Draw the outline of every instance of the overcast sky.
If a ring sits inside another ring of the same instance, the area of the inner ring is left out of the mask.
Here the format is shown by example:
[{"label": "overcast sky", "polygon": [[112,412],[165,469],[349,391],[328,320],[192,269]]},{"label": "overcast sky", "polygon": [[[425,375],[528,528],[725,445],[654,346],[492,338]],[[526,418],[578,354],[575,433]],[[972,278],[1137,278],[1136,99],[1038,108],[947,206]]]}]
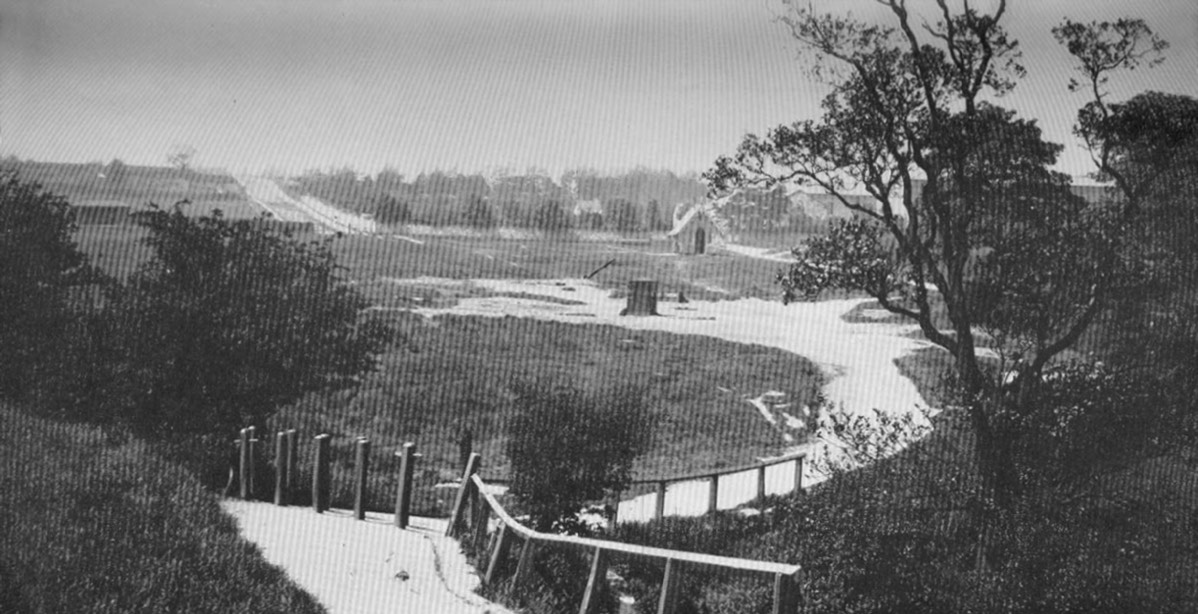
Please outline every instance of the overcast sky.
[{"label": "overcast sky", "polygon": [[[774,0],[345,0],[137,0],[0,0],[0,154],[36,159],[80,162],[118,158],[134,164],[163,164],[172,145],[184,143],[197,148],[196,164],[242,171],[323,169],[348,166],[372,173],[388,165],[408,174],[437,168],[465,172],[535,166],[557,174],[567,168],[627,169],[639,165],[685,172],[706,170],[717,155],[733,151],[744,133],[815,115],[822,92],[795,58],[800,48],[771,17],[783,7]],[[1065,91],[1071,60],[1053,41],[1049,29],[1067,15],[1081,21],[1131,14],[1142,17],[1172,45],[1163,66],[1118,77],[1113,89],[1124,96],[1146,88],[1198,96],[1198,4],[1192,0],[1118,1],[1012,0],[1007,25],[1023,46],[1028,76],[1003,103],[1039,120],[1050,139],[1072,146],[1061,168],[1076,175],[1090,170],[1068,129],[1083,96]],[[869,0],[812,1],[833,11],[852,6],[861,17],[878,13]],[[912,7],[934,6],[930,0],[910,0]]]}]

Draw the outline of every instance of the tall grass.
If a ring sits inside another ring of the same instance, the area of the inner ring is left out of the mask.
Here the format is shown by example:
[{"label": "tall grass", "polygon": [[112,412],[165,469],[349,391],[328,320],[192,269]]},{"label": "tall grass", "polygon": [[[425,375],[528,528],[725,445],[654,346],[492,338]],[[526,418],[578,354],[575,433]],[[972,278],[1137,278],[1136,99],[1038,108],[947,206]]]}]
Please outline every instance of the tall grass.
[{"label": "tall grass", "polygon": [[30,417],[10,408],[0,409],[0,611],[13,613],[250,612],[323,613],[323,608],[262,557],[256,547],[240,538],[234,521],[221,511],[216,501],[190,473],[160,456],[145,443],[87,426],[60,424]]}]

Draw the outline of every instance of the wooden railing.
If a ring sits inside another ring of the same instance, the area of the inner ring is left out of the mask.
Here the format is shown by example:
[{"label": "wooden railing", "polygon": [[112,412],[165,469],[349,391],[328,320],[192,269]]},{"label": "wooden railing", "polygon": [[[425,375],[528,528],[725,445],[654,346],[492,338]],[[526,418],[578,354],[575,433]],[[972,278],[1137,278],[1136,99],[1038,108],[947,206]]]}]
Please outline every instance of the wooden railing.
[{"label": "wooden railing", "polygon": [[[523,526],[512,518],[493,495],[487,491],[487,483],[476,473],[480,462],[478,454],[472,454],[455,500],[446,535],[473,541],[478,557],[483,584],[494,584],[503,572],[502,567],[515,540],[520,540],[522,545],[511,580],[512,591],[516,591],[527,578],[539,547],[550,544],[583,550],[590,553],[591,563],[586,586],[579,608],[580,614],[586,614],[592,609],[612,555],[620,555],[661,561],[664,565],[664,573],[657,611],[661,614],[675,611],[682,571],[685,566],[709,566],[742,572],[768,575],[773,581],[773,614],[795,614],[800,606],[802,571],[800,566],[688,552],[579,537],[538,532]],[[497,520],[496,532],[489,541],[488,536],[492,514]],[[721,474],[701,473],[696,476],[715,476],[716,482]]]},{"label": "wooden railing", "polygon": [[[793,486],[788,492],[802,492],[803,486],[802,475],[806,454],[800,453],[775,459],[728,468],[664,477],[635,479],[631,481],[630,485],[656,485],[656,493],[654,518],[659,520],[664,516],[666,495],[670,484],[707,480],[709,484],[706,511],[711,513],[717,509],[720,479],[729,475],[757,471],[756,495],[759,500],[766,495],[766,472],[768,468],[790,463],[794,463]],[[613,503],[615,519],[619,518],[619,505],[624,493],[618,493]],[[506,479],[485,477],[484,480],[489,483],[505,484],[511,481]]]}]

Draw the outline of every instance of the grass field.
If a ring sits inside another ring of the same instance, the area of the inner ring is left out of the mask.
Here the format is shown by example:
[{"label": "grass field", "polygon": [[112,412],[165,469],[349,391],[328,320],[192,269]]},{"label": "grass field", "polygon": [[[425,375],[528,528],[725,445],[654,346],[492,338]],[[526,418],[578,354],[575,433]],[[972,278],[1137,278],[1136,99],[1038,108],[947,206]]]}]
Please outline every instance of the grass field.
[{"label": "grass field", "polygon": [[[514,409],[511,382],[530,377],[557,378],[594,391],[616,384],[644,387],[649,405],[661,414],[655,448],[636,465],[637,475],[648,477],[732,466],[781,452],[787,444],[747,400],[770,390],[780,391],[799,405],[812,402],[823,381],[817,367],[808,360],[777,349],[731,343],[706,337],[628,330],[611,326],[577,325],[512,318],[495,319],[461,316],[439,316],[430,320],[404,313],[399,321],[411,345],[386,354],[382,368],[353,391],[334,395],[315,395],[277,415],[271,425],[300,430],[303,441],[323,431],[334,435],[336,500],[349,502],[353,438],[367,435],[375,447],[377,509],[391,506],[396,462],[392,455],[405,441],[414,441],[424,455],[417,481],[424,487],[457,477],[459,428],[469,427],[474,433],[474,449],[484,455],[486,475],[506,477],[508,469],[503,453],[506,418]],[[422,506],[437,506],[427,491]]]},{"label": "grass field", "polygon": [[5,406],[0,411],[0,532],[0,612],[15,614],[62,612],[120,613],[137,612],[241,612],[318,613],[324,609],[263,558],[257,548],[240,538],[235,522],[221,511],[216,500],[187,471],[158,456],[150,446],[86,426],[53,423],[33,418]]},{"label": "grass field", "polygon": [[[389,285],[380,281],[391,278],[439,277],[457,279],[482,278],[582,278],[610,262],[608,266],[593,276],[594,281],[612,289],[625,289],[628,281],[636,279],[658,279],[660,291],[673,295],[682,290],[691,299],[714,299],[743,297],[776,298],[781,296],[773,280],[783,264],[731,254],[681,256],[669,253],[668,249],[646,243],[605,242],[547,238],[535,240],[514,240],[495,237],[424,237],[418,243],[389,236],[354,235],[334,239],[333,248],[348,277],[358,283],[379,304],[390,305]],[[76,236],[82,250],[108,273],[125,276],[149,255],[141,241],[145,231],[134,225],[81,227]]]}]

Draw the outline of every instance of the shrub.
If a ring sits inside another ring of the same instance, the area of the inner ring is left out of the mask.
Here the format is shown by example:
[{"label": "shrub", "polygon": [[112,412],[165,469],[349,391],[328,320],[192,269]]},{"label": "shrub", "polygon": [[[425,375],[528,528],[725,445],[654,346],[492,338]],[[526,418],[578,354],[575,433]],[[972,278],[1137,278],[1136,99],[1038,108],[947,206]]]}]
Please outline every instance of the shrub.
[{"label": "shrub", "polygon": [[534,529],[542,531],[558,530],[569,533],[586,533],[579,521],[579,514],[585,505],[626,489],[630,483],[633,462],[652,445],[655,415],[646,408],[642,390],[627,387],[595,392],[585,392],[574,386],[555,382],[520,382],[513,387],[518,408],[508,425],[507,455],[512,465],[511,493],[529,515]]},{"label": "shrub", "polygon": [[124,351],[124,362],[109,396],[120,407],[121,419],[143,434],[227,435],[248,424],[262,425],[266,417],[309,392],[349,387],[375,366],[375,355],[390,342],[390,327],[362,315],[368,303],[355,288],[341,279],[328,242],[304,242],[254,221],[227,221],[220,216],[190,218],[177,209],[171,212],[155,209],[137,215],[137,221],[150,232],[146,240],[155,253],[113,297],[112,318]]}]

